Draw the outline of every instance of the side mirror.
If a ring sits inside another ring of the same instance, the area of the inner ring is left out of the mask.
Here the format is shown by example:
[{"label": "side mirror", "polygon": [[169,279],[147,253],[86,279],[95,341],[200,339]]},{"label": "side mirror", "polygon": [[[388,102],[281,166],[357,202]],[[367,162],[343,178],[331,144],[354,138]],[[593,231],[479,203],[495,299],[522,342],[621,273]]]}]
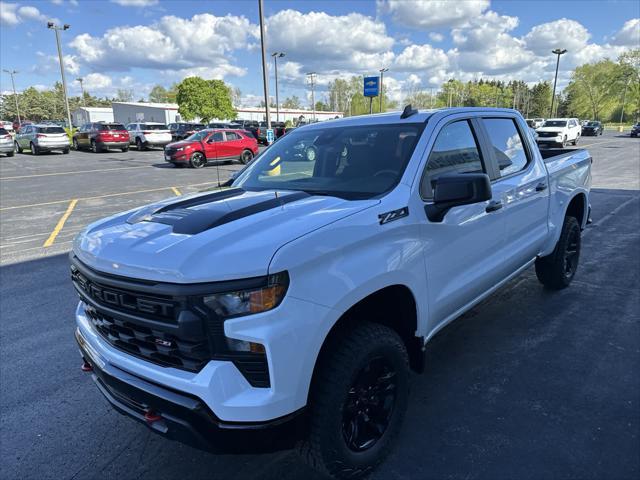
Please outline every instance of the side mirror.
[{"label": "side mirror", "polygon": [[435,222],[441,222],[448,211],[453,207],[483,202],[491,199],[492,195],[491,186],[489,177],[485,174],[467,173],[469,174],[451,174],[439,176],[433,181],[434,197],[433,203],[425,205],[425,211],[430,221]]}]

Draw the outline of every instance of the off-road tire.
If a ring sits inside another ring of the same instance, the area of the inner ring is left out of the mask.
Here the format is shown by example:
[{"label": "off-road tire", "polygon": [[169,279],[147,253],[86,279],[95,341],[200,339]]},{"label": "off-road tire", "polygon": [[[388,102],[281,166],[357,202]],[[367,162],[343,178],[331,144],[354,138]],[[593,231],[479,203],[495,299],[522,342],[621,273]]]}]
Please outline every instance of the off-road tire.
[{"label": "off-road tire", "polygon": [[[402,340],[395,331],[383,325],[362,321],[329,339],[318,361],[311,387],[308,405],[309,430],[307,439],[300,442],[297,449],[299,454],[312,468],[335,478],[359,478],[370,474],[388,454],[401,427],[408,401],[409,368],[407,351]],[[349,449],[343,433],[343,408],[355,378],[370,361],[381,357],[392,364],[395,371],[396,385],[396,396],[388,425],[380,438],[368,449],[359,452]]]},{"label": "off-road tire", "polygon": [[[564,221],[560,237],[553,251],[550,255],[538,258],[535,263],[535,269],[538,280],[546,287],[553,290],[559,290],[568,287],[576,273],[579,261],[581,246],[581,235],[580,226],[577,219],[572,216],[567,216]],[[574,249],[576,251],[570,270],[568,270],[567,263],[567,255],[568,251]]]}]

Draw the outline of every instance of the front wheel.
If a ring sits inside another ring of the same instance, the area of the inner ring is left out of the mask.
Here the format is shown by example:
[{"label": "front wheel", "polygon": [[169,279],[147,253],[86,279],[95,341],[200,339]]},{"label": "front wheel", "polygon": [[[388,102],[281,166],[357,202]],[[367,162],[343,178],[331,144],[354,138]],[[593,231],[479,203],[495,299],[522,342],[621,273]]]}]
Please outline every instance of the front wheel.
[{"label": "front wheel", "polygon": [[240,161],[241,163],[246,165],[247,164],[252,160],[254,155],[253,155],[252,151],[248,150],[244,150],[241,155],[240,157]]},{"label": "front wheel", "polygon": [[190,158],[190,164],[192,168],[196,168],[196,169],[204,167],[206,163],[206,159],[203,153],[201,152],[193,152],[193,153]]},{"label": "front wheel", "polygon": [[407,352],[403,342],[395,331],[385,326],[362,321],[355,324],[354,328],[329,340],[321,357],[312,383],[309,401],[309,437],[299,445],[299,453],[314,468],[335,478],[356,478],[368,475],[385,457],[391,449],[394,439],[400,430],[407,406],[409,373]]},{"label": "front wheel", "polygon": [[578,144],[579,136],[577,137],[573,140],[572,145],[575,146]]},{"label": "front wheel", "polygon": [[577,270],[581,247],[581,233],[580,226],[577,219],[571,216],[567,216],[564,221],[560,237],[553,251],[550,255],[538,258],[535,263],[535,269],[538,280],[546,287],[555,290],[559,290],[567,287],[571,282]]},{"label": "front wheel", "polygon": [[13,143],[16,145],[15,146],[14,150],[18,153],[23,153],[23,149],[22,149],[17,141]]},{"label": "front wheel", "polygon": [[564,136],[561,144],[562,148],[565,148],[567,145],[567,138],[565,135],[565,138]]}]

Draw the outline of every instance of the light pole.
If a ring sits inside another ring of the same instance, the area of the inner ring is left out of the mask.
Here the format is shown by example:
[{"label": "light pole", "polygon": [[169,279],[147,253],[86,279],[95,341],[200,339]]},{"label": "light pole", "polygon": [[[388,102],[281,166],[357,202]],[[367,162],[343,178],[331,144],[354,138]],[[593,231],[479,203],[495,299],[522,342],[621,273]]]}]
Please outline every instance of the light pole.
[{"label": "light pole", "polygon": [[309,81],[311,88],[312,113],[312,117],[314,122],[316,121],[315,102],[315,92],[314,88],[315,86],[316,72],[310,72],[306,74],[309,79]]},{"label": "light pole", "polygon": [[265,38],[264,22],[263,9],[263,0],[258,0],[259,6],[260,32],[261,47],[262,59],[263,81],[266,115],[267,129],[271,129],[269,97],[268,79],[266,59]]},{"label": "light pole", "polygon": [[565,49],[561,49],[557,48],[552,51],[553,54],[557,55],[557,60],[554,80],[554,84],[551,105],[551,107],[549,115],[550,119],[553,115],[553,109],[554,105],[556,88],[559,65],[560,56],[568,51]]},{"label": "light pole", "polygon": [[84,91],[83,84],[84,79],[82,77],[78,77],[76,80],[80,83],[81,90],[82,102],[83,106],[86,107],[86,103]]},{"label": "light pole", "polygon": [[383,96],[384,92],[383,87],[383,79],[384,73],[388,71],[390,69],[386,68],[379,69],[380,73],[380,113],[382,113],[383,103]]},{"label": "light pole", "polygon": [[275,76],[275,82],[276,104],[276,108],[277,122],[279,122],[279,103],[278,80],[277,59],[285,56],[285,53],[281,52],[275,52],[270,55],[274,58]]},{"label": "light pole", "polygon": [[624,112],[624,108],[626,101],[626,97],[627,89],[631,76],[631,74],[629,74],[625,76],[625,87],[624,91],[622,104],[620,118],[620,125],[622,125]]},{"label": "light pole", "polygon": [[11,70],[3,69],[4,72],[9,73],[11,77],[12,85],[14,96],[16,106],[16,110],[18,119],[18,124],[21,124],[21,120],[20,116],[18,99],[15,87],[14,75],[18,73],[20,73],[19,72],[15,70]]},{"label": "light pole", "polygon": [[67,115],[68,126],[71,130],[72,124],[69,105],[67,94],[66,80],[65,76],[63,58],[60,40],[59,30],[66,30],[70,28],[71,25],[65,24],[61,27],[56,25],[52,22],[48,22],[47,25],[48,28],[54,30],[56,38],[57,47],[59,59],[63,88],[63,92]]}]

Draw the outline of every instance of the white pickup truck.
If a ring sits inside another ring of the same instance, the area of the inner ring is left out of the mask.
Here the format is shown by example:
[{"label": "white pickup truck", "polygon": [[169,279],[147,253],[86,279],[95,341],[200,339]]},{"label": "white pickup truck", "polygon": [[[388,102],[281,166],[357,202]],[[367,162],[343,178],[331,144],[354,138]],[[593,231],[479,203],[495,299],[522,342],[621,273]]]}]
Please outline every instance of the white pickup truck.
[{"label": "white pickup truck", "polygon": [[560,146],[564,147],[570,143],[575,146],[578,142],[582,132],[582,128],[577,118],[556,118],[546,120],[542,126],[536,130],[538,136],[537,143],[542,146]]},{"label": "white pickup truck", "polygon": [[262,430],[297,422],[303,437],[298,450],[312,466],[337,478],[365,476],[384,458],[400,429],[408,401],[409,370],[422,371],[425,346],[439,330],[533,264],[540,282],[550,289],[567,288],[577,270],[583,228],[588,224],[591,156],[584,150],[539,151],[523,118],[511,109],[458,108],[419,112],[408,107],[403,112],[357,117],[308,125],[282,137],[252,162],[234,181],[231,189],[171,199],[94,222],[76,237],[71,255],[72,281],[81,299],[76,311],[76,334],[85,369],[112,406],[167,437],[209,448],[230,432]]}]

